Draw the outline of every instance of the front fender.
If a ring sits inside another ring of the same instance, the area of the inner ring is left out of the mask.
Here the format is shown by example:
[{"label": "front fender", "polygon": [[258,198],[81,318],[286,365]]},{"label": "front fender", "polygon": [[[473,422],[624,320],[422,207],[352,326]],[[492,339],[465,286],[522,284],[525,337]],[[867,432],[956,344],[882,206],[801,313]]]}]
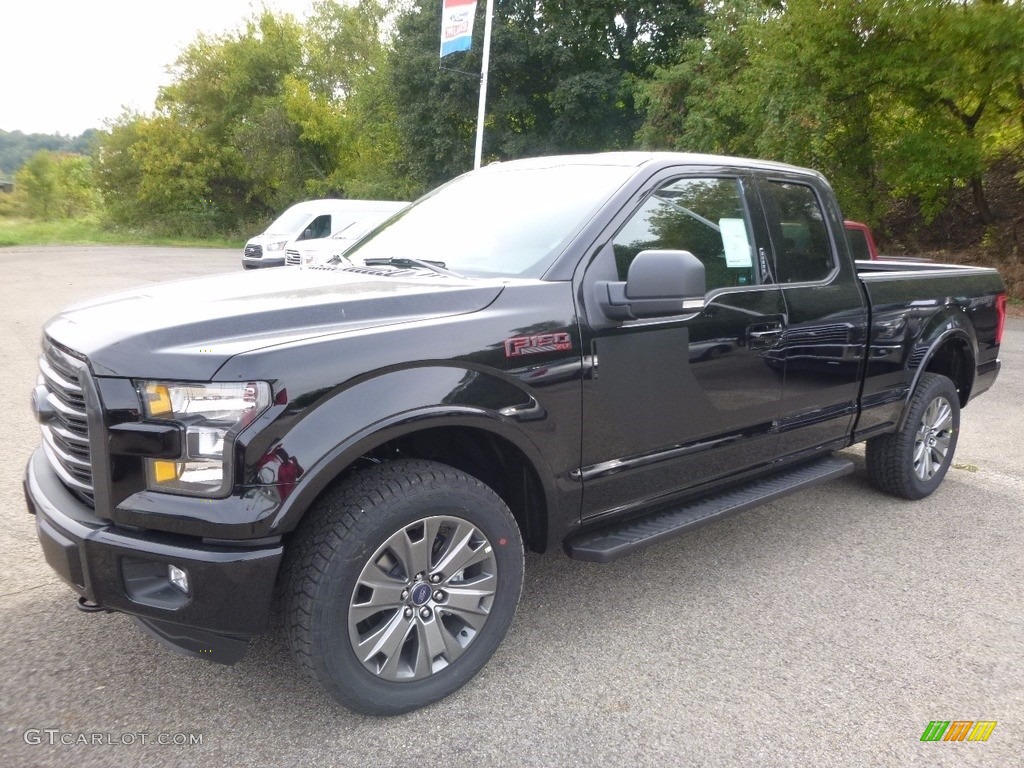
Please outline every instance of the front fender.
[{"label": "front fender", "polygon": [[553,418],[527,390],[492,372],[465,367],[426,365],[380,374],[330,394],[303,411],[282,436],[266,445],[256,469],[261,485],[276,487],[281,503],[273,515],[257,523],[256,536],[278,535],[293,530],[314,499],[352,462],[377,447],[395,438],[433,427],[469,427],[494,434],[514,444],[534,467],[550,510],[555,502],[554,474],[541,449],[527,431],[531,426],[539,435],[557,433],[557,425],[547,423]]}]

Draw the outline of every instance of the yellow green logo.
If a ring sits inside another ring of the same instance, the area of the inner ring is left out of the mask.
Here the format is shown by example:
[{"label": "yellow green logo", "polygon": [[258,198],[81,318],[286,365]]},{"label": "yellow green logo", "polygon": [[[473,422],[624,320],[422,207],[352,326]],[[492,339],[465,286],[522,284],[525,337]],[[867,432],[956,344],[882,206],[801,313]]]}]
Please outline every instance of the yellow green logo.
[{"label": "yellow green logo", "polygon": [[930,721],[919,740],[931,742],[938,741],[987,741],[998,722],[996,721]]}]

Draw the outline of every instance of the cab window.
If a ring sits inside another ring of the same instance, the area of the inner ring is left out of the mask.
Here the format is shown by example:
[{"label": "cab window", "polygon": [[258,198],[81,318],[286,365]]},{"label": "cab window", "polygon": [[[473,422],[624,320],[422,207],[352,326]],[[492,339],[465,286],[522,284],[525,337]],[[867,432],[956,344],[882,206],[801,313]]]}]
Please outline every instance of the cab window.
[{"label": "cab window", "polygon": [[826,279],[833,271],[835,263],[822,210],[815,194],[811,187],[801,184],[773,181],[765,186],[775,209],[778,225],[773,231],[778,281],[784,283],[819,281]]},{"label": "cab window", "polygon": [[725,178],[686,178],[671,181],[659,187],[627,222],[612,241],[619,278],[626,281],[629,266],[640,251],[654,249],[686,250],[704,263],[707,289],[746,285],[754,283],[750,224],[743,203],[738,179]]},{"label": "cab window", "polygon": [[324,214],[317,217],[306,227],[306,231],[298,239],[302,240],[326,238],[331,232],[331,215]]}]

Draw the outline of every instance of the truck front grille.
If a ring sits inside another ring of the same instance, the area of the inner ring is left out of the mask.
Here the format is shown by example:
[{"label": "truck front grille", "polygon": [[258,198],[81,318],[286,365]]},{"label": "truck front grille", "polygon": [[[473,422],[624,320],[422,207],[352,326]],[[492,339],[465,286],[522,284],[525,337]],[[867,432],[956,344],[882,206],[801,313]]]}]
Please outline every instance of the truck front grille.
[{"label": "truck front grille", "polygon": [[75,353],[61,348],[47,338],[43,341],[43,351],[39,361],[41,380],[47,391],[47,400],[53,410],[54,417],[42,424],[43,448],[51,464],[65,485],[87,504],[93,505],[93,488],[88,421],[85,399],[80,377],[86,375],[85,363]]},{"label": "truck front grille", "polygon": [[286,265],[300,265],[301,261],[300,254],[298,250],[292,250],[290,249],[286,251],[286,257],[285,261]]},{"label": "truck front grille", "polygon": [[246,245],[244,249],[244,256],[251,258],[262,258],[263,253],[263,249],[261,245]]}]

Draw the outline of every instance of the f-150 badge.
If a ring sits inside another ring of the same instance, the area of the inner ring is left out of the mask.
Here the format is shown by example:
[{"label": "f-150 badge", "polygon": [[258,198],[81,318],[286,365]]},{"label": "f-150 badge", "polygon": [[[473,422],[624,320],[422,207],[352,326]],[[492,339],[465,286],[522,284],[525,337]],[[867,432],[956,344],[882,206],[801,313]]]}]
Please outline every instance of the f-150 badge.
[{"label": "f-150 badge", "polygon": [[506,357],[510,358],[525,355],[557,351],[564,351],[571,350],[573,345],[569,334],[565,332],[558,332],[509,338],[504,343]]}]

